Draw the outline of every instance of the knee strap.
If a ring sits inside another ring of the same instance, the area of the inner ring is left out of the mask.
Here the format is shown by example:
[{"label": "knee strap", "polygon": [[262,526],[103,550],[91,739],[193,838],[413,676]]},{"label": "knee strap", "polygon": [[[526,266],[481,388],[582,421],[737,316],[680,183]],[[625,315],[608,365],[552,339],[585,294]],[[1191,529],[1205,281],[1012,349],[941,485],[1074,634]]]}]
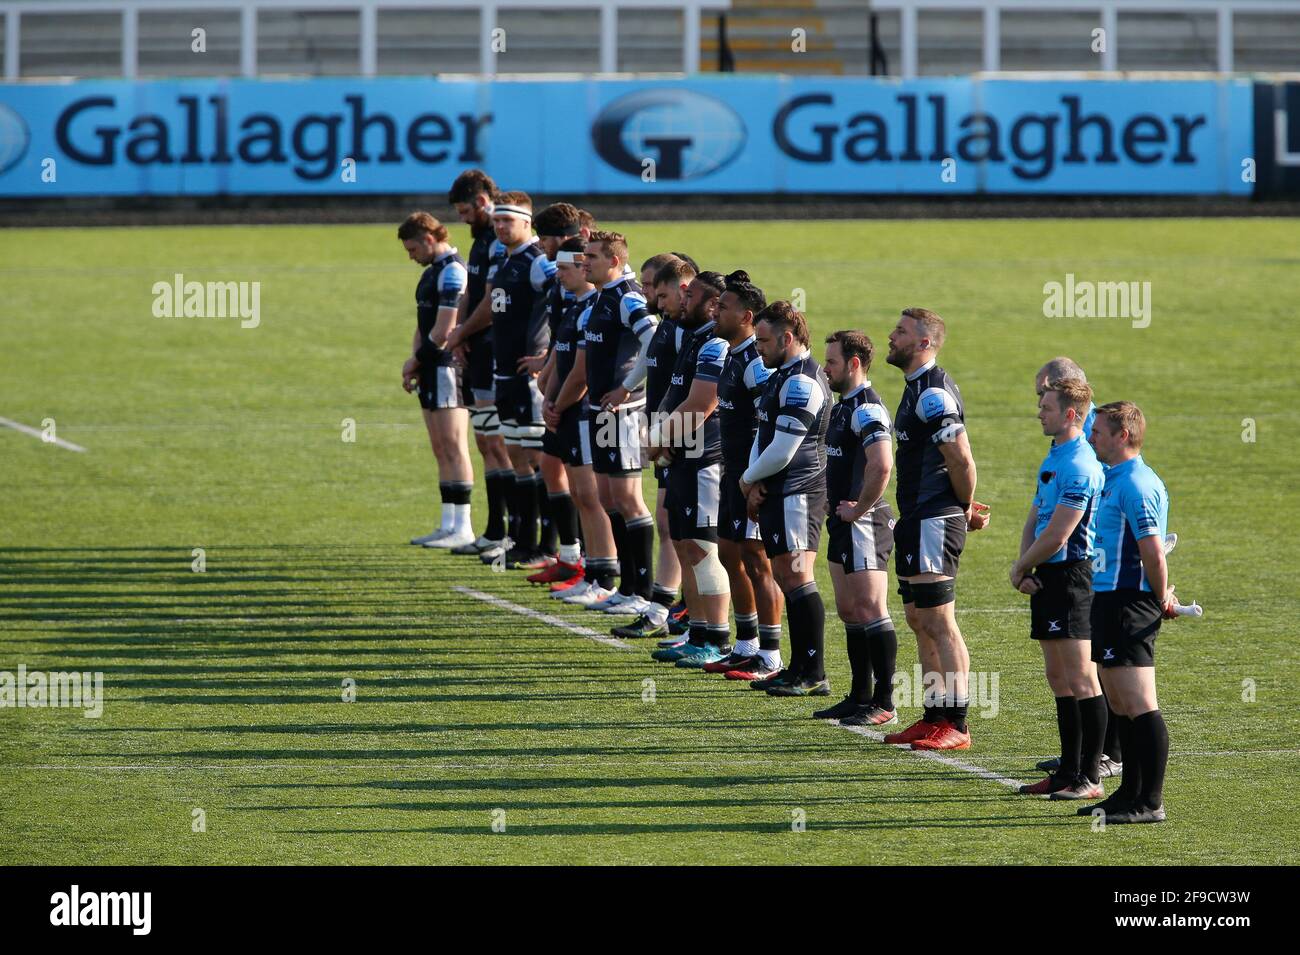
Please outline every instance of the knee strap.
[{"label": "knee strap", "polygon": [[703,559],[693,567],[699,593],[704,596],[730,595],[729,578],[723,565],[718,557],[718,544],[714,542],[695,540],[695,544],[707,553]]}]

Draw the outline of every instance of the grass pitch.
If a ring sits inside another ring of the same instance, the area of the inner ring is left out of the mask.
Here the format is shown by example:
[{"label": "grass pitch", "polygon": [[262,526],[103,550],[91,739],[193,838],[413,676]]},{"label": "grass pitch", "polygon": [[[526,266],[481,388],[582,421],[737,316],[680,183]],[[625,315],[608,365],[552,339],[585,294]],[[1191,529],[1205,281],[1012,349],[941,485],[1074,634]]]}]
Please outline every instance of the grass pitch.
[{"label": "grass pitch", "polygon": [[[399,389],[399,368],[409,346],[417,268],[406,262],[392,226],[0,231],[0,416],[38,428],[52,418],[59,438],[86,447],[82,454],[0,427],[0,669],[102,671],[107,699],[99,720],[69,709],[0,709],[0,863],[935,863],[1291,863],[1298,845],[1295,585],[1296,282],[1300,237],[1293,221],[1254,220],[624,223],[636,261],[664,248],[684,249],[713,269],[747,268],[773,299],[803,288],[816,339],[841,326],[865,327],[882,350],[872,379],[892,407],[902,376],[882,361],[885,337],[902,305],[928,305],[949,320],[943,361],[963,390],[982,500],[993,506],[993,526],[968,541],[957,593],[974,669],[998,678],[997,715],[973,719],[974,748],[956,758],[993,775],[1031,781],[1034,761],[1056,751],[1052,707],[1023,599],[1006,582],[1043,449],[1030,377],[1044,359],[1067,353],[1086,367],[1100,400],[1135,399],[1149,416],[1147,457],[1171,490],[1172,582],[1207,615],[1166,625],[1159,642],[1160,699],[1173,739],[1164,825],[1095,831],[1068,806],[1027,798],[980,774],[892,749],[807,716],[815,706],[648,661],[648,647],[621,649],[452,590],[464,586],[604,633],[612,620],[550,602],[513,575],[404,544],[437,522],[436,472],[414,399]],[[261,282],[260,322],[153,316],[153,283],[185,279]],[[1044,284],[1076,280],[1151,282],[1152,320],[1044,318]],[[831,682],[847,687],[842,625],[827,614]],[[894,594],[902,672],[917,659]],[[194,548],[204,548],[206,571],[193,572]]]}]

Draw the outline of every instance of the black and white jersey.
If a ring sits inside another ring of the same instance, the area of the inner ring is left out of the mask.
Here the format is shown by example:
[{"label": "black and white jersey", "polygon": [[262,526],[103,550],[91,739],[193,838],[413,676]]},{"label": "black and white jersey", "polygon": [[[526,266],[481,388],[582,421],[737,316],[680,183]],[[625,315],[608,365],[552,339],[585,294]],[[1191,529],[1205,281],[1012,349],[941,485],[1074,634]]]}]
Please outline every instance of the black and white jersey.
[{"label": "black and white jersey", "polygon": [[420,278],[416,291],[417,321],[421,339],[425,340],[435,325],[439,309],[443,307],[457,308],[466,289],[468,276],[465,262],[454,247],[426,267]]},{"label": "black and white jersey", "polygon": [[894,422],[897,445],[897,499],[900,519],[947,515],[964,511],[964,503],[959,501],[952,488],[948,469],[940,449],[964,430],[964,406],[957,386],[945,371],[931,361],[908,376]]},{"label": "black and white jersey", "polygon": [[505,250],[505,258],[494,261],[488,271],[488,282],[492,285],[491,306],[494,357],[497,377],[510,377],[518,374],[518,359],[545,351],[549,338],[544,309],[538,308],[539,300],[544,301],[549,281],[555,275],[556,263],[549,261],[535,237],[522,243],[513,250]]},{"label": "black and white jersey", "polygon": [[832,408],[827,435],[827,493],[832,512],[840,501],[857,501],[861,493],[865,463],[865,448],[878,441],[889,441],[891,436],[890,419],[877,393],[868,381],[843,396]]},{"label": "black and white jersey", "polygon": [[553,372],[561,386],[573,369],[583,335],[583,330],[580,321],[589,307],[596,293],[596,289],[591,289],[579,298],[566,291],[568,297],[561,320],[557,326],[552,346],[555,354],[555,362]]},{"label": "black and white jersey", "polygon": [[660,316],[658,326],[648,348],[646,361],[647,373],[645,386],[646,406],[651,411],[659,410],[669,386],[676,360],[684,340],[689,333],[674,319]]},{"label": "black and white jersey", "polygon": [[[635,363],[640,351],[639,335],[657,325],[656,319],[647,312],[645,296],[635,278],[625,273],[622,277],[600,288],[587,315],[584,333],[587,353],[586,363],[589,407],[599,411],[601,398],[622,384]],[[624,404],[625,408],[635,408],[645,405],[645,393],[643,384],[635,390]]]},{"label": "black and white jersey", "polygon": [[728,475],[738,478],[746,469],[757,425],[756,406],[766,382],[771,373],[762,362],[755,345],[755,337],[752,335],[744,341],[729,349],[718,385],[718,411],[724,469]]},{"label": "black and white jersey", "polygon": [[[711,321],[696,329],[687,331],[687,336],[677,357],[670,379],[669,387],[660,407],[663,413],[671,412],[686,400],[696,380],[718,383],[729,346],[726,340],[716,335],[716,323]],[[721,462],[721,438],[716,407],[705,420],[701,429],[695,429],[691,435],[689,444],[675,452],[671,466],[704,467]]]},{"label": "black and white jersey", "polygon": [[[484,226],[471,226],[471,233],[473,240],[466,262],[467,282],[464,300],[466,317],[472,315],[485,293],[488,272],[491,264],[491,250],[496,241],[493,227],[489,224]],[[491,325],[472,335],[468,339],[471,349],[484,342],[491,333]]]},{"label": "black and white jersey", "polygon": [[826,476],[826,434],[829,424],[831,398],[829,385],[821,368],[807,350],[772,372],[765,385],[756,410],[757,432],[755,446],[751,451],[751,465],[779,433],[792,436],[799,441],[793,457],[784,469],[762,480],[769,495],[787,495],[824,491]]}]

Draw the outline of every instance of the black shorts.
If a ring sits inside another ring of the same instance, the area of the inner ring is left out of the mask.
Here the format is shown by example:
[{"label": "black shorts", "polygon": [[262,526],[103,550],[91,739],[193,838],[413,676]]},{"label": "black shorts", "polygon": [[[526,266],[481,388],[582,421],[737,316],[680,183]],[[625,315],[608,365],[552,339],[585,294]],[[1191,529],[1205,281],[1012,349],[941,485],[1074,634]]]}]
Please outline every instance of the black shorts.
[{"label": "black shorts", "polygon": [[818,551],[822,528],[827,509],[827,497],[824,489],[781,496],[770,491],[759,509],[759,527],[765,550],[769,558],[798,551]]},{"label": "black shorts", "polygon": [[1092,660],[1103,668],[1126,666],[1143,667],[1154,666],[1155,641],[1163,618],[1163,608],[1158,598],[1152,593],[1130,589],[1094,592],[1091,609]]},{"label": "black shorts", "polygon": [[558,428],[555,434],[555,444],[560,451],[557,455],[564,464],[575,467],[588,466],[592,464],[589,432],[583,408],[580,404],[571,407],[562,414]]},{"label": "black shorts", "polygon": [[545,427],[542,413],[543,400],[534,377],[525,374],[496,379],[495,398],[501,433],[506,443],[533,449],[541,449]]},{"label": "black shorts", "polygon": [[895,523],[894,534],[896,574],[900,578],[908,578],[927,573],[932,573],[955,578],[967,531],[966,519],[963,512],[941,516],[899,518]]},{"label": "black shorts", "polygon": [[654,475],[658,489],[667,489],[668,466],[656,464],[654,467]]},{"label": "black shorts", "polygon": [[832,513],[827,519],[828,540],[828,561],[842,566],[845,573],[864,571],[887,571],[890,554],[893,550],[895,517],[889,505],[882,502],[852,524],[846,523]]},{"label": "black shorts", "polygon": [[1034,574],[1042,586],[1030,597],[1031,619],[1031,638],[1041,640],[1066,639],[1088,640],[1091,636],[1091,609],[1093,600],[1091,560],[1081,560],[1068,563],[1064,562],[1039,565]]},{"label": "black shorts", "polygon": [[590,449],[593,469],[596,473],[616,477],[625,477],[640,473],[643,469],[642,446],[646,416],[643,408],[620,409],[616,413],[588,407],[587,412],[590,441]]},{"label": "black shorts", "polygon": [[727,471],[724,466],[718,522],[718,536],[722,539],[739,543],[748,540],[761,540],[758,523],[748,517],[746,501],[740,491],[738,474],[744,472]]},{"label": "black shorts", "polygon": [[717,541],[722,469],[720,462],[700,467],[685,464],[670,467],[665,499],[670,538],[675,541],[688,540]]},{"label": "black shorts", "polygon": [[427,410],[443,410],[464,407],[461,390],[461,371],[448,360],[444,363],[422,365],[418,371],[418,395],[421,407]]},{"label": "black shorts", "polygon": [[491,402],[495,400],[495,388],[493,346],[490,328],[471,336],[468,343],[468,361],[462,377],[462,399],[468,407],[482,402]]}]

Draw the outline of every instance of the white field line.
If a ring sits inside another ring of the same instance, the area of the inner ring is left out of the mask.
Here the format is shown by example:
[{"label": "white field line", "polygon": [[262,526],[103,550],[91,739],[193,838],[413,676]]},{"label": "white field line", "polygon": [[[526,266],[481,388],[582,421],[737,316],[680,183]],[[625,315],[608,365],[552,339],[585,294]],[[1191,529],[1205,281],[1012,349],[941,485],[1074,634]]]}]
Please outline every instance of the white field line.
[{"label": "white field line", "polygon": [[[589,757],[576,756],[569,760],[521,761],[516,758],[489,758],[476,762],[419,762],[375,761],[359,763],[337,763],[322,761],[258,761],[247,764],[64,764],[3,764],[4,771],[59,771],[90,772],[125,771],[180,771],[257,772],[280,769],[319,770],[323,772],[402,769],[407,770],[482,770],[485,766],[498,765],[521,769],[571,768]],[[736,759],[673,761],[622,760],[600,759],[600,766],[669,767],[751,767],[755,764],[751,758]],[[1250,751],[1206,751],[1170,752],[1171,758],[1255,757],[1273,755],[1300,756],[1300,749],[1269,749]],[[846,759],[816,759],[807,761],[809,765],[863,765],[860,756]],[[1030,762],[1045,758],[1039,754],[1024,756],[1002,756],[998,760]],[[877,732],[866,728],[844,727],[844,729],[871,736]],[[934,759],[940,759],[939,753],[907,750]],[[960,762],[943,756],[942,762]]]},{"label": "white field line", "polygon": [[[947,756],[935,751],[923,750],[912,750],[909,746],[898,745],[890,747],[905,752],[911,755],[937,762],[1003,785],[1018,791],[1021,781],[1000,775],[983,767]],[[886,735],[876,730],[855,726],[843,726],[836,720],[832,723],[840,728],[866,737],[882,743]]]},{"label": "white field line", "polygon": [[43,432],[7,418],[0,417],[0,425],[40,439],[44,443],[52,444],[74,452],[86,452],[86,448],[59,438],[49,441],[45,439]]},{"label": "white field line", "polygon": [[529,617],[606,645],[627,650],[633,649],[632,645],[613,637],[604,635],[590,629],[572,624],[562,618],[531,609],[514,603],[499,597],[462,586],[454,586],[452,590],[484,602],[521,615]]}]

